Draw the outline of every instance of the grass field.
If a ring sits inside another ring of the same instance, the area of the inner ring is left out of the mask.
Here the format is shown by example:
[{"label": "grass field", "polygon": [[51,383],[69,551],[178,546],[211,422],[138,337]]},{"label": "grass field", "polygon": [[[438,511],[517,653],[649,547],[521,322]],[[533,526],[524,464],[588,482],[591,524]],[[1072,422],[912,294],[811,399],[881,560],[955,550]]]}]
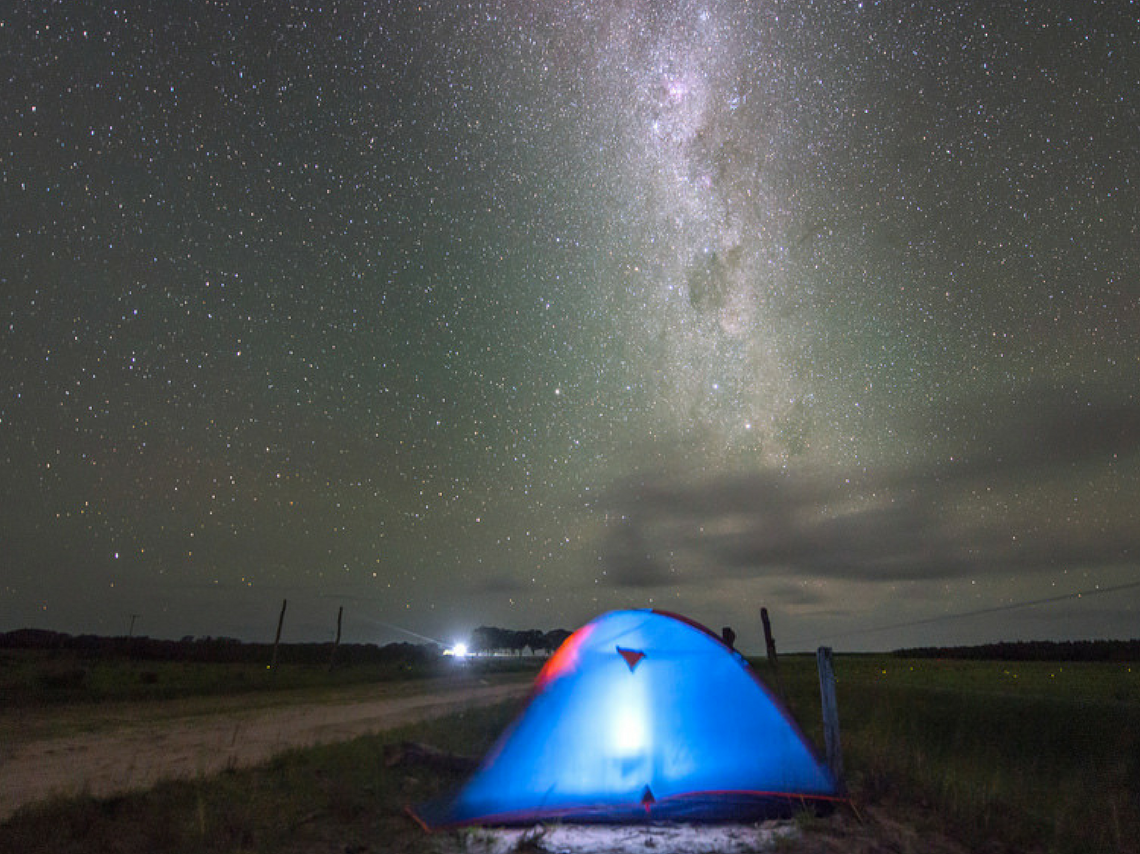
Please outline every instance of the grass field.
[{"label": "grass field", "polygon": [[[930,808],[944,830],[976,849],[998,841],[1018,851],[1095,852],[1137,851],[1140,838],[1140,667],[1133,663],[998,662],[892,658],[887,656],[844,656],[836,661],[837,689],[846,766],[855,799],[873,802],[886,800]],[[794,656],[781,659],[781,674],[797,717],[811,736],[821,732],[814,658]]]},{"label": "grass field", "polygon": [[[143,701],[297,690],[322,690],[365,682],[394,681],[435,677],[451,669],[453,662],[449,659],[394,661],[378,664],[343,664],[330,671],[325,665],[285,663],[273,670],[263,664],[136,660],[125,657],[94,658],[69,651],[0,650],[0,694],[8,706],[51,706],[97,702]],[[502,672],[537,670],[537,658],[490,657],[477,664],[483,671]]]},{"label": "grass field", "polygon": [[[853,800],[858,810],[875,806],[961,841],[970,850],[1000,852],[1137,852],[1140,835],[1140,667],[1127,663],[1068,664],[906,660],[885,656],[838,656],[836,670],[845,761]],[[405,804],[432,797],[459,782],[454,773],[386,767],[384,745],[403,739],[423,741],[454,752],[480,755],[517,711],[511,703],[379,737],[286,754],[263,767],[194,781],[164,784],[151,791],[108,800],[70,799],[27,810],[0,827],[0,851],[114,852],[265,851],[420,851],[425,840],[402,812]],[[782,657],[781,675],[789,704],[809,737],[819,742],[821,729],[814,657]]]},{"label": "grass field", "polygon": [[147,792],[106,799],[85,797],[62,799],[21,812],[0,827],[0,852],[50,852],[54,854],[196,852],[416,852],[424,850],[424,832],[406,816],[403,806],[436,796],[460,780],[457,774],[436,771],[412,774],[385,764],[385,746],[407,739],[430,743],[447,750],[483,752],[518,710],[517,704],[506,704],[346,743],[286,752],[262,767],[231,771],[208,778],[164,783]]}]

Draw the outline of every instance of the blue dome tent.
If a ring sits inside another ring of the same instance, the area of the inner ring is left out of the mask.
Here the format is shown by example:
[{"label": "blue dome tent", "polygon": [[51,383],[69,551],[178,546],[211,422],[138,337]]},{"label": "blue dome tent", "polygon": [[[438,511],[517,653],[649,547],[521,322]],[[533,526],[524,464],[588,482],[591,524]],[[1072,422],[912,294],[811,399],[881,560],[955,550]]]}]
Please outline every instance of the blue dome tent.
[{"label": "blue dome tent", "polygon": [[505,731],[473,776],[451,797],[419,807],[412,812],[425,827],[522,824],[548,820],[588,822],[755,820],[788,815],[803,805],[831,802],[841,795],[835,780],[791,718],[743,659],[704,627],[675,615],[648,609],[604,614],[576,631],[554,654],[537,677],[531,699],[521,716]]}]

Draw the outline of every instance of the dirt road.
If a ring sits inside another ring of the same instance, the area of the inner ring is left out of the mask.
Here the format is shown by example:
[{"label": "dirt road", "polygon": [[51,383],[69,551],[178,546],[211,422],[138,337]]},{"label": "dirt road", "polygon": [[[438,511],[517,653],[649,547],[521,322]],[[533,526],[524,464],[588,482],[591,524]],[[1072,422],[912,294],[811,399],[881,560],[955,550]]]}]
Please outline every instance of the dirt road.
[{"label": "dirt road", "polygon": [[335,700],[311,701],[249,709],[231,697],[217,702],[222,711],[205,711],[199,702],[191,713],[179,713],[183,707],[159,703],[145,704],[105,715],[95,732],[43,738],[42,721],[27,730],[42,733],[29,739],[8,737],[0,747],[0,822],[22,806],[59,794],[88,793],[99,797],[152,786],[161,780],[212,774],[227,768],[258,764],[289,748],[345,740],[452,713],[464,708],[524,696],[530,682],[491,685],[472,680],[432,682],[417,690],[406,683],[395,688],[383,685],[347,692]]}]

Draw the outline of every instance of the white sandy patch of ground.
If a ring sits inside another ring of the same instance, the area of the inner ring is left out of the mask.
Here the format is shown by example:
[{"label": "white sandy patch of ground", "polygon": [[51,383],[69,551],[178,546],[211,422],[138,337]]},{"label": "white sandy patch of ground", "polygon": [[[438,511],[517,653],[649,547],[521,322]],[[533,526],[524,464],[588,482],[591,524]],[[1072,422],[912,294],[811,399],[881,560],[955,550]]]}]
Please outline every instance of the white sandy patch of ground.
[{"label": "white sandy patch of ground", "polygon": [[461,831],[444,842],[437,839],[436,853],[441,854],[511,854],[515,852],[542,852],[546,854],[750,854],[774,850],[779,841],[795,837],[800,833],[793,821],[770,821],[757,824],[656,824],[631,826],[621,825],[539,825],[525,829],[478,828]]},{"label": "white sandy patch of ground", "polygon": [[530,682],[490,685],[475,681],[461,680],[447,683],[433,682],[417,694],[403,686],[399,695],[382,686],[336,702],[299,702],[289,705],[248,709],[226,701],[223,712],[176,717],[162,704],[144,704],[132,709],[129,721],[80,734],[7,741],[0,746],[0,822],[23,806],[58,795],[90,794],[99,798],[152,787],[161,780],[204,776],[231,768],[257,765],[288,749],[345,740],[525,695]]}]

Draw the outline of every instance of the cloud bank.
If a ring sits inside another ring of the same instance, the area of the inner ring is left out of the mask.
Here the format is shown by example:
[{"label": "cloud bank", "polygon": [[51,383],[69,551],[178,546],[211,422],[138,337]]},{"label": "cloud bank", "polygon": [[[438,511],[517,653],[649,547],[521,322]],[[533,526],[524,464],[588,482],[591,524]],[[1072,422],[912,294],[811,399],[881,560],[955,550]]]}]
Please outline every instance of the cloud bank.
[{"label": "cloud bank", "polygon": [[1057,389],[1038,389],[1003,404],[959,404],[932,420],[970,425],[948,443],[958,452],[929,455],[913,465],[839,472],[768,469],[704,478],[666,474],[619,483],[598,506],[606,512],[608,534],[601,555],[608,583],[639,587],[706,581],[715,576],[842,579],[866,582],[931,581],[1032,573],[1047,569],[1085,569],[1134,563],[1140,553],[1140,522],[1124,471],[1133,471],[1140,442],[1140,407]]}]

